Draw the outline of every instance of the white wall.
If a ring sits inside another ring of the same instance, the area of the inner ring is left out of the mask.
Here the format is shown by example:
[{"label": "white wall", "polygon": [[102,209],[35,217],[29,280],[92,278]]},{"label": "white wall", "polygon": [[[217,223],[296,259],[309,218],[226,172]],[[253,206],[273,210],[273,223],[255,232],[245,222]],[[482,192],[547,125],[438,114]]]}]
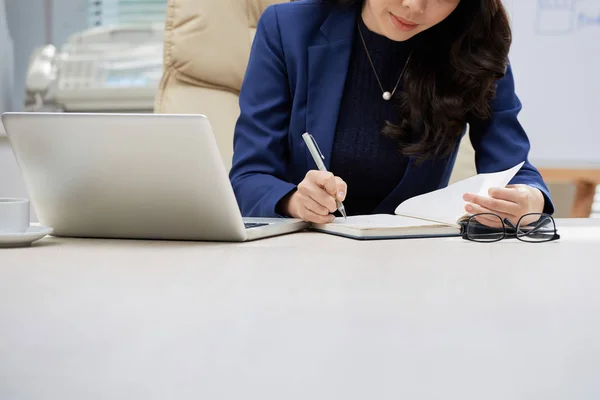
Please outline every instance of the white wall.
[{"label": "white wall", "polygon": [[[5,0],[0,0],[0,50],[3,59],[0,65],[0,113],[14,110],[14,46],[7,22],[11,18],[7,17],[5,4]],[[4,135],[2,126],[0,124],[0,197],[26,197],[27,195],[19,170],[6,136]]]},{"label": "white wall", "polygon": [[[0,197],[10,197],[29,198],[17,164],[8,141],[7,137],[0,134]],[[31,208],[31,220],[36,221],[35,209]]]},{"label": "white wall", "polygon": [[5,0],[0,0],[0,49],[2,52],[3,61],[0,65],[0,112],[14,109],[13,100],[14,70],[14,45],[8,28],[5,4]]},{"label": "white wall", "polygon": [[537,167],[571,167],[600,168],[600,132],[597,121],[597,115],[600,108],[600,14],[600,0],[504,0],[511,14],[514,41],[511,50],[511,61],[515,78],[516,91],[523,104],[523,110],[520,119],[531,141],[531,160]]},{"label": "white wall", "polygon": [[[52,14],[47,14],[45,7],[46,0],[0,0],[0,51],[2,55],[2,63],[0,63],[0,112],[22,110],[25,90],[25,78],[30,55],[34,48],[49,43],[60,46],[70,34],[83,29],[87,26],[86,9],[87,0],[54,0],[48,3],[52,3]],[[3,134],[0,126],[0,197],[28,197],[27,192],[7,137]],[[47,15],[51,15],[52,19],[51,27],[46,26]],[[9,35],[12,40],[12,51],[8,43]],[[35,213],[32,209],[32,221],[36,220]],[[11,61],[9,54],[14,53]]]},{"label": "white wall", "polygon": [[14,97],[15,105],[17,110],[22,110],[25,88],[25,78],[30,56],[34,48],[50,43],[59,46],[63,43],[69,35],[87,27],[87,17],[86,10],[87,0],[54,0],[48,3],[52,4],[51,19],[51,29],[48,28],[46,23],[47,17],[46,0],[7,0],[6,5],[9,29],[14,42],[15,54],[15,74]]},{"label": "white wall", "polygon": [[21,110],[24,97],[24,86],[25,78],[28,62],[31,52],[34,48],[45,44],[45,31],[44,0],[8,0],[6,3],[6,8],[8,19],[8,25],[14,43],[15,63],[15,81],[13,94],[16,110]]}]

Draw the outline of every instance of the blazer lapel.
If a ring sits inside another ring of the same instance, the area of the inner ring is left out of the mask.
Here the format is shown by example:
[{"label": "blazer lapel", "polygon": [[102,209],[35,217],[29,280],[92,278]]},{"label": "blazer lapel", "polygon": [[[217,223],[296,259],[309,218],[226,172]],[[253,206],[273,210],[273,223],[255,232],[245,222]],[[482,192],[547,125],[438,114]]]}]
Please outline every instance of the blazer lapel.
[{"label": "blazer lapel", "polygon": [[[321,27],[317,43],[308,49],[308,82],[306,123],[307,131],[313,135],[324,157],[325,166],[329,169],[334,137],[350,59],[358,9],[354,7],[343,8],[338,6],[327,18]],[[315,168],[315,163],[307,150],[307,161],[310,169]]]}]

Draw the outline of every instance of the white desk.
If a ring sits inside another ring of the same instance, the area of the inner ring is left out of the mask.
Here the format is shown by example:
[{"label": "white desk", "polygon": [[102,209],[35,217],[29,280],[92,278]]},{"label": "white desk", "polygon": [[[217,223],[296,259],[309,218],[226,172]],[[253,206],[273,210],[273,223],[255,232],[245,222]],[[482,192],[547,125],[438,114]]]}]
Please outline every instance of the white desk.
[{"label": "white desk", "polygon": [[0,250],[0,400],[269,399],[387,399],[532,400],[537,399],[600,399],[600,220],[559,221],[561,242],[531,245],[513,240],[492,244],[480,244],[454,239],[359,242],[322,234],[302,233],[242,244],[57,239],[49,237],[30,249]]}]

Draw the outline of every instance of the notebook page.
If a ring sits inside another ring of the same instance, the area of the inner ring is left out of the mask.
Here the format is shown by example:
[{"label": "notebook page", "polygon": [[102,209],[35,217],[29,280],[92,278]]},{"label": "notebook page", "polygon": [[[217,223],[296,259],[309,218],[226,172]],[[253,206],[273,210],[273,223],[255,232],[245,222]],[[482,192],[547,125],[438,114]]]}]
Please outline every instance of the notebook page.
[{"label": "notebook page", "polygon": [[397,207],[395,211],[397,215],[409,216],[456,226],[459,219],[467,213],[464,209],[465,203],[462,197],[466,193],[475,193],[487,197],[489,188],[494,187],[504,187],[514,176],[524,163],[520,163],[514,167],[507,170],[493,173],[479,174],[455,183],[444,188],[408,199]]},{"label": "notebook page", "polygon": [[439,223],[427,221],[397,215],[379,214],[374,215],[361,215],[348,217],[347,220],[342,217],[338,217],[332,222],[326,225],[343,226],[358,229],[387,229],[429,226],[439,226]]}]

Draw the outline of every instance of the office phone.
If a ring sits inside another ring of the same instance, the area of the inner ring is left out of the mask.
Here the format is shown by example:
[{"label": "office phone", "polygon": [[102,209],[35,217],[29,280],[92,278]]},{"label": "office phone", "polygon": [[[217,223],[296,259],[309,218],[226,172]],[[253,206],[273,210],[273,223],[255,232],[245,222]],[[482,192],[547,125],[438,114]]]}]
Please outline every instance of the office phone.
[{"label": "office phone", "polygon": [[27,75],[25,108],[30,111],[44,111],[89,112],[153,111],[154,99],[162,74],[163,33],[165,25],[159,24],[97,27],[72,35],[60,49],[52,45],[48,45],[35,49],[31,57]]}]

